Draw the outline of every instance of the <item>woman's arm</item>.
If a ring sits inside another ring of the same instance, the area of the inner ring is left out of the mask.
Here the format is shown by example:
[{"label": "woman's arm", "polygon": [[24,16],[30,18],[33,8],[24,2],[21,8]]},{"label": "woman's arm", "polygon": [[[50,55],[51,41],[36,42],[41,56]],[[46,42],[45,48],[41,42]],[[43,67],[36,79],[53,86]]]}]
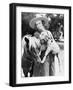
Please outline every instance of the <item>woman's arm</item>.
[{"label": "woman's arm", "polygon": [[48,45],[46,50],[45,53],[45,54],[41,62],[42,63],[44,63],[46,60],[46,58],[50,51],[52,50],[50,46]]}]

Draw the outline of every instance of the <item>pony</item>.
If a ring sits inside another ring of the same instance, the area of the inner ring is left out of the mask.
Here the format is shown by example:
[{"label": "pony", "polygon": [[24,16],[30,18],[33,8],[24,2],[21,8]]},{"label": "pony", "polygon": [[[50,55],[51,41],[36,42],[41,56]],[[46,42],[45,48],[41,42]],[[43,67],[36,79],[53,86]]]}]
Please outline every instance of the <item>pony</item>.
[{"label": "pony", "polygon": [[35,63],[40,62],[41,62],[41,60],[39,56],[40,50],[40,43],[39,39],[36,38],[36,37],[29,35],[25,35],[22,39],[22,64],[21,62],[22,66],[21,64],[23,72],[23,73],[25,77],[29,77],[27,76],[32,77],[33,76],[33,72]]}]

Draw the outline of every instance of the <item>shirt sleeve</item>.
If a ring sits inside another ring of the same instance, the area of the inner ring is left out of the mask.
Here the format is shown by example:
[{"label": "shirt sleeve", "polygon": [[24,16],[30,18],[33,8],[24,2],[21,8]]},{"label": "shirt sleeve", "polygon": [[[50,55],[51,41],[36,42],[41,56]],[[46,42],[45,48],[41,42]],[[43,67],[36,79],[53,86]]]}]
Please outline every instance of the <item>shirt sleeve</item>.
[{"label": "shirt sleeve", "polygon": [[50,40],[54,40],[52,33],[49,31],[47,31],[48,37]]}]

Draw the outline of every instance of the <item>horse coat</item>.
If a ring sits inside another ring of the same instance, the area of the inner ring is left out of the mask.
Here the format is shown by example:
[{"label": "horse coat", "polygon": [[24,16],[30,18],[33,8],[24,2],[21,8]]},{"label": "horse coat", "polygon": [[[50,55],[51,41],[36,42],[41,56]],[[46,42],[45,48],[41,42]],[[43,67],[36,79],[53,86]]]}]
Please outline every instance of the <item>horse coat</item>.
[{"label": "horse coat", "polygon": [[39,60],[39,56],[37,52],[36,53],[37,49],[36,51],[37,47],[39,51],[39,49],[40,45],[39,40],[38,40],[34,37],[33,37],[30,35],[25,35],[22,40],[22,66],[23,72],[26,78],[29,71],[30,73],[30,77],[31,75],[32,77],[33,73],[34,64],[38,62],[36,61]]}]

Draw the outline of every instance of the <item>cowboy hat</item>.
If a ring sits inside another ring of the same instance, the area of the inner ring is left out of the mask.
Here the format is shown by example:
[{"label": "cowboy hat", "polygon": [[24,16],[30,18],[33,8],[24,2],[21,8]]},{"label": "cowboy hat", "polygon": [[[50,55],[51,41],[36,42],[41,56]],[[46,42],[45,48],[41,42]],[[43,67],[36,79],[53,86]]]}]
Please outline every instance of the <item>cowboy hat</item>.
[{"label": "cowboy hat", "polygon": [[36,13],[35,18],[31,19],[29,25],[30,27],[34,29],[35,28],[35,24],[38,20],[46,22],[45,23],[45,25],[48,24],[48,20],[45,15],[37,14]]}]

